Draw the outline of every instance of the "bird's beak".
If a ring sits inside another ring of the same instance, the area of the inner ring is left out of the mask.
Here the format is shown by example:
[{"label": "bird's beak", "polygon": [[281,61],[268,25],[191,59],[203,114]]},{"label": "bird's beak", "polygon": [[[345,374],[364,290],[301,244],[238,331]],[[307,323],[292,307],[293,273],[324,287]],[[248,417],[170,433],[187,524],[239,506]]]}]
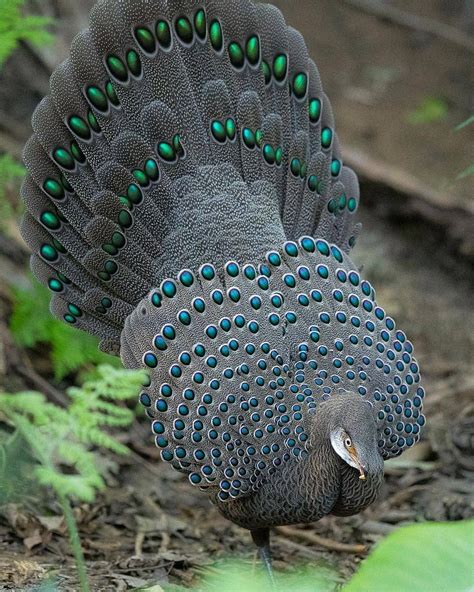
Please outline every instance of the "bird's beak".
[{"label": "bird's beak", "polygon": [[360,461],[357,455],[358,454],[351,454],[351,457],[354,462],[355,463],[360,474],[359,479],[362,480],[366,480],[366,471],[365,467]]}]

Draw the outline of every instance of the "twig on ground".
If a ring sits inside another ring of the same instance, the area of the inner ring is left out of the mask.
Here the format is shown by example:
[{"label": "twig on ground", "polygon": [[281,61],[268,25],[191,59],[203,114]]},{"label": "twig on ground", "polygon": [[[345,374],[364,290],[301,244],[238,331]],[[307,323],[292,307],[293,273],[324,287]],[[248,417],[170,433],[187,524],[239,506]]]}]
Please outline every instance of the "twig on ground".
[{"label": "twig on ground", "polygon": [[347,544],[332,540],[318,535],[312,532],[288,526],[280,526],[275,528],[276,532],[292,538],[298,538],[312,544],[317,545],[332,551],[359,554],[367,553],[367,546],[360,544]]},{"label": "twig on ground", "polygon": [[134,555],[138,558],[141,558],[143,554],[143,545],[145,538],[145,533],[143,532],[139,532],[136,534],[134,547],[135,551]]},{"label": "twig on ground", "polygon": [[288,539],[283,536],[278,535],[276,538],[277,542],[281,545],[296,552],[300,555],[312,559],[320,559],[321,557],[320,552],[317,551],[307,546]]},{"label": "twig on ground", "polygon": [[430,485],[414,485],[405,489],[398,491],[387,499],[385,502],[388,506],[398,506],[406,502],[415,494],[421,491],[426,491],[424,490],[430,489]]}]

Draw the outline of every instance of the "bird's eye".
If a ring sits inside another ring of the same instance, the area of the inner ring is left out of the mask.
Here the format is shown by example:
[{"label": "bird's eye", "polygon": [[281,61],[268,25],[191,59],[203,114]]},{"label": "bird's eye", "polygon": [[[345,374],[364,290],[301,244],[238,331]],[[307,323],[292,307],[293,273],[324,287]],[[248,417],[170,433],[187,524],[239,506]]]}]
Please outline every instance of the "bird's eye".
[{"label": "bird's eye", "polygon": [[347,437],[344,442],[344,443],[346,447],[347,448],[351,448],[352,446],[352,440],[348,437]]}]

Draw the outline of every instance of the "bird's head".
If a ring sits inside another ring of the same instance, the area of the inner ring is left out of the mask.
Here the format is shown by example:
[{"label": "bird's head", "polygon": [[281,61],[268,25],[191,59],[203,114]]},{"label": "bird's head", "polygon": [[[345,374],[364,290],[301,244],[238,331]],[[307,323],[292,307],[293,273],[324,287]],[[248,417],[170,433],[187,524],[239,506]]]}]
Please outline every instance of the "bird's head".
[{"label": "bird's head", "polygon": [[359,472],[360,479],[364,480],[369,476],[377,474],[383,471],[383,460],[378,448],[377,428],[371,405],[359,396],[351,393],[343,393],[334,396],[322,403],[319,410],[321,414],[320,421],[325,424],[323,432],[326,438],[329,438],[331,446],[337,455],[344,461]]}]

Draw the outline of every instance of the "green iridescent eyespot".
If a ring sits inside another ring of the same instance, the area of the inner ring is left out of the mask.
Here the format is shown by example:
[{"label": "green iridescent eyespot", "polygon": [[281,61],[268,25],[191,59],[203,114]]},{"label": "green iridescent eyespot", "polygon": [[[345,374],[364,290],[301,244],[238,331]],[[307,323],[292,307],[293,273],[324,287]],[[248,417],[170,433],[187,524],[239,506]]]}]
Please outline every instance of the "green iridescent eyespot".
[{"label": "green iridescent eyespot", "polygon": [[176,134],[173,138],[172,143],[176,154],[178,158],[184,158],[185,154],[185,151],[181,141],[181,137],[180,134]]},{"label": "green iridescent eyespot", "polygon": [[291,162],[290,167],[292,174],[296,177],[300,176],[301,170],[301,162],[298,158],[294,158]]},{"label": "green iridescent eyespot", "polygon": [[126,241],[125,237],[122,233],[118,232],[114,232],[112,236],[112,242],[115,247],[119,249],[123,248],[125,245]]},{"label": "green iridescent eyespot", "polygon": [[245,58],[244,53],[242,48],[238,42],[230,42],[228,49],[229,56],[231,63],[235,68],[239,69],[243,68],[245,62]]},{"label": "green iridescent eyespot", "polygon": [[135,205],[139,205],[143,200],[143,195],[141,190],[137,184],[133,183],[128,186],[127,191],[127,198],[131,203]]},{"label": "green iridescent eyespot", "polygon": [[161,19],[157,22],[155,30],[156,30],[156,35],[159,43],[162,48],[167,49],[171,46],[171,30],[169,25],[167,21]]},{"label": "green iridescent eyespot", "polygon": [[116,256],[118,253],[119,252],[118,249],[111,244],[103,244],[102,247],[103,250],[108,254],[112,256]]},{"label": "green iridescent eyespot", "polygon": [[146,161],[145,166],[145,172],[148,177],[151,181],[156,182],[159,180],[159,171],[158,166],[155,160],[151,159],[150,159]]},{"label": "green iridescent eyespot", "polygon": [[176,154],[175,150],[172,145],[166,142],[160,142],[157,148],[159,157],[168,162],[174,162],[176,159]]},{"label": "green iridescent eyespot", "polygon": [[260,41],[258,35],[253,35],[247,40],[246,47],[246,53],[247,59],[252,66],[258,65],[260,58]]},{"label": "green iridescent eyespot", "polygon": [[120,105],[120,102],[117,95],[114,87],[112,83],[109,81],[106,85],[106,90],[107,96],[112,104],[117,107]]},{"label": "green iridescent eyespot", "polygon": [[123,83],[127,82],[128,78],[128,73],[127,68],[121,59],[117,56],[112,54],[107,57],[106,62],[107,68],[109,72],[114,78]]},{"label": "green iridescent eyespot", "polygon": [[133,176],[140,186],[145,187],[149,185],[149,180],[145,172],[139,169],[137,169],[131,172]]},{"label": "green iridescent eyespot", "polygon": [[283,82],[287,76],[288,62],[288,57],[284,54],[279,54],[275,56],[273,64],[273,72],[275,79],[279,82]]},{"label": "green iridescent eyespot", "polygon": [[342,165],[341,161],[337,159],[333,159],[333,160],[331,164],[331,173],[333,177],[337,177],[339,174],[341,170]]},{"label": "green iridescent eyespot", "polygon": [[43,184],[43,188],[45,191],[52,199],[59,200],[63,199],[65,196],[64,189],[56,180],[49,178]]},{"label": "green iridescent eyespot", "polygon": [[97,133],[101,133],[101,129],[96,117],[93,112],[90,109],[87,114],[88,122],[93,131]]},{"label": "green iridescent eyespot", "polygon": [[73,133],[81,139],[87,141],[91,139],[91,132],[89,127],[85,121],[79,116],[74,115],[68,118],[68,123],[69,127]]},{"label": "green iridescent eyespot", "polygon": [[136,41],[142,50],[147,53],[152,54],[156,51],[156,43],[155,38],[150,30],[146,27],[137,27],[134,32]]},{"label": "green iridescent eyespot", "polygon": [[320,99],[314,98],[316,99],[310,99],[308,108],[309,110],[309,116],[311,123],[316,124],[319,122],[321,114],[321,103]]},{"label": "green iridescent eyespot", "polygon": [[332,143],[333,135],[333,131],[329,128],[327,127],[322,130],[321,135],[321,144],[324,149],[329,149]]},{"label": "green iridescent eyespot", "polygon": [[283,151],[281,147],[278,147],[275,152],[275,161],[278,167],[279,166],[280,166],[282,162]]},{"label": "green iridescent eyespot", "polygon": [[226,128],[220,121],[216,120],[211,123],[211,131],[214,138],[214,139],[220,143],[224,143],[227,139]]},{"label": "green iridescent eyespot", "polygon": [[133,223],[133,219],[129,212],[126,210],[121,210],[119,213],[118,219],[118,223],[123,229],[127,229],[131,227]]},{"label": "green iridescent eyespot", "polygon": [[351,213],[355,211],[357,208],[357,201],[354,197],[350,197],[348,201],[348,209]]},{"label": "green iridescent eyespot", "polygon": [[210,24],[209,33],[211,44],[213,48],[216,52],[220,52],[223,47],[223,35],[222,28],[219,21],[215,19]]},{"label": "green iridescent eyespot", "polygon": [[207,24],[206,14],[204,10],[200,8],[196,13],[194,17],[194,26],[197,34],[200,39],[203,40],[206,38]]},{"label": "green iridescent eyespot", "polygon": [[293,82],[293,92],[295,96],[299,99],[303,99],[306,95],[308,84],[308,78],[306,73],[299,73],[294,76]]},{"label": "green iridescent eyespot", "polygon": [[275,163],[276,158],[275,155],[275,151],[271,145],[269,144],[265,144],[263,148],[263,155],[266,162],[270,165],[276,164]]},{"label": "green iridescent eyespot", "polygon": [[188,18],[183,15],[176,20],[175,25],[176,34],[183,43],[188,44],[192,43],[194,36],[193,28]]},{"label": "green iridescent eyespot", "polygon": [[43,244],[40,250],[40,254],[42,258],[49,262],[54,262],[58,260],[59,256],[59,255],[57,251],[53,246],[48,244]]},{"label": "green iridescent eyespot", "polygon": [[138,78],[141,76],[142,70],[142,66],[140,58],[138,54],[135,50],[129,50],[127,53],[127,65],[132,75]]},{"label": "green iridescent eyespot", "polygon": [[232,118],[228,118],[226,121],[226,132],[228,137],[230,141],[234,140],[236,136],[236,126],[235,122]]},{"label": "green iridescent eyespot", "polygon": [[71,141],[70,147],[71,153],[74,159],[81,164],[84,164],[86,161],[86,159],[77,142],[73,141],[72,143]]},{"label": "green iridescent eyespot", "polygon": [[65,149],[60,147],[53,150],[53,158],[56,163],[61,167],[68,170],[73,170],[76,166],[73,158],[69,152]]},{"label": "green iridescent eyespot", "polygon": [[61,227],[61,223],[58,217],[54,212],[48,211],[43,211],[40,217],[40,220],[43,225],[50,230],[57,230]]},{"label": "green iridescent eyespot", "polygon": [[75,192],[73,188],[63,174],[61,174],[60,177],[60,181],[63,188],[67,191],[71,193]]},{"label": "green iridescent eyespot", "polygon": [[337,209],[337,202],[335,199],[331,199],[329,202],[327,207],[329,212],[331,213],[335,213]]},{"label": "green iridescent eyespot", "polygon": [[86,90],[86,94],[88,99],[92,105],[94,107],[98,110],[105,113],[108,109],[108,102],[107,97],[101,89],[96,86],[89,86]]},{"label": "green iridescent eyespot", "polygon": [[247,148],[251,150],[255,148],[256,145],[255,136],[254,132],[248,128],[244,128],[242,131],[242,138],[244,143]]},{"label": "green iridescent eyespot", "polygon": [[261,129],[257,129],[255,132],[255,139],[256,145],[260,148],[261,148],[263,141],[263,133]]},{"label": "green iridescent eyespot", "polygon": [[62,292],[64,290],[64,286],[61,281],[58,280],[54,278],[50,278],[48,281],[48,286],[51,291],[58,293]]},{"label": "green iridescent eyespot", "polygon": [[314,192],[317,190],[318,184],[318,179],[316,175],[310,175],[310,177],[308,179],[308,187],[310,190],[310,191]]},{"label": "green iridescent eyespot", "polygon": [[268,86],[271,82],[272,75],[270,67],[267,61],[263,60],[261,66],[264,77],[265,85],[267,85]]},{"label": "green iridescent eyespot", "polygon": [[63,245],[55,238],[53,238],[52,243],[53,241],[53,245],[57,251],[63,254],[66,254],[67,252],[67,251]]}]

